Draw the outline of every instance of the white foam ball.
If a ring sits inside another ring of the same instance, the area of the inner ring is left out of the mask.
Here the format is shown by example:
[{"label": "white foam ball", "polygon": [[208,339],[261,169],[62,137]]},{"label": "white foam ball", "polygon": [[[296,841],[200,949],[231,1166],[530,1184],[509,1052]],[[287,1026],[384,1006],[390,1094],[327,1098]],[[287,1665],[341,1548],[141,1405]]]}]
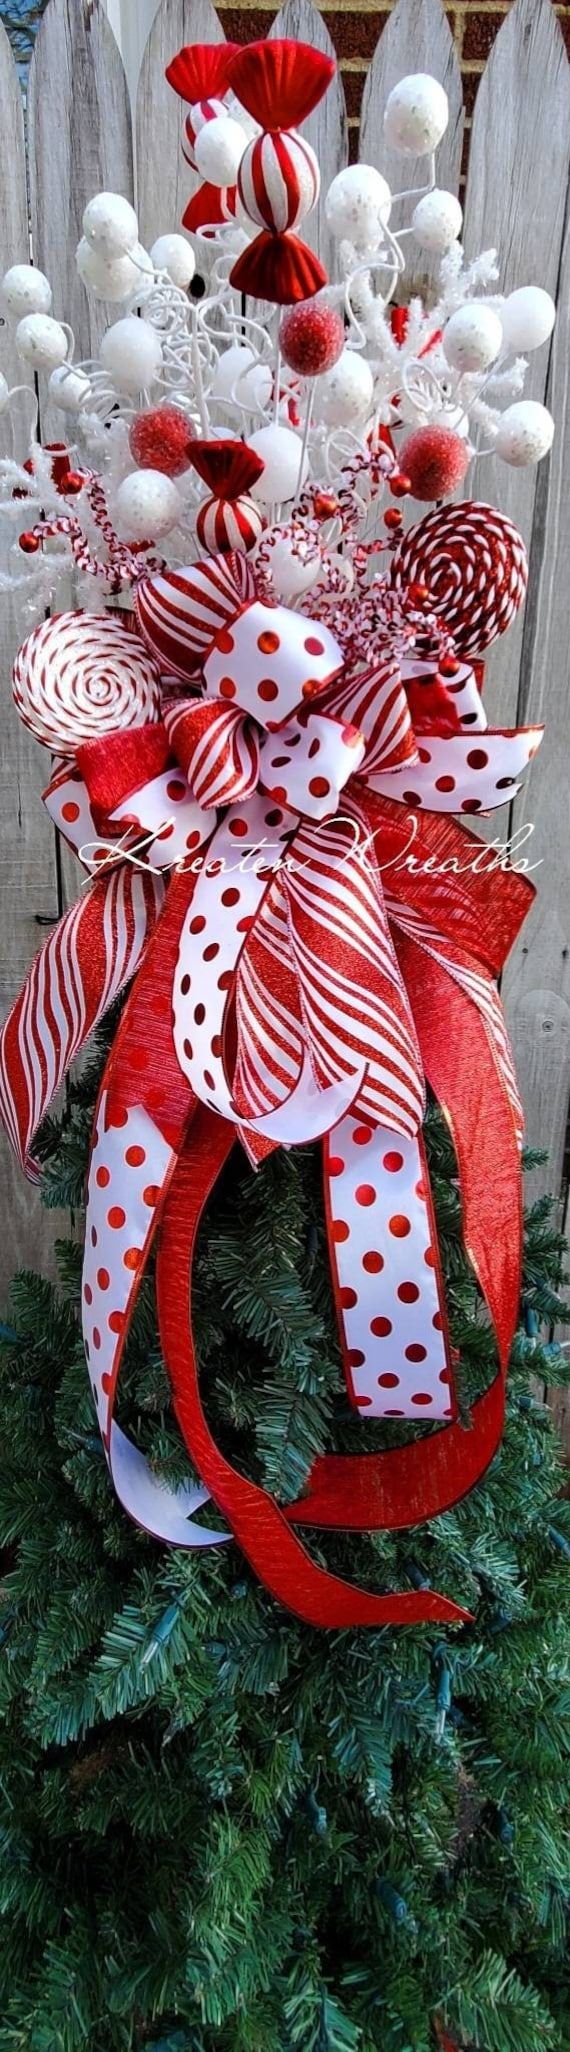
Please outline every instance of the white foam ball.
[{"label": "white foam ball", "polygon": [[159,337],[150,323],[133,315],[127,315],[109,328],[103,338],[100,349],[101,361],[117,391],[129,395],[136,395],[151,386],[162,362],[162,350]]},{"label": "white foam ball", "polygon": [[129,297],[129,307],[142,306],[154,289],[155,285],[154,265],[149,254],[140,243],[137,243],[128,260],[133,273],[133,282]]},{"label": "white foam ball", "polygon": [[506,344],[514,352],[531,352],[542,345],[549,338],[556,318],[556,307],[551,295],[543,289],[535,286],[520,287],[509,295],[501,309],[501,320]]},{"label": "white foam ball", "polygon": [[184,507],[181,496],[172,480],[155,469],[140,469],[127,476],[117,488],[115,507],[118,528],[122,537],[128,540],[154,540],[167,535],[183,516]]},{"label": "white foam ball", "polygon": [[224,112],[205,123],[196,136],[194,152],[197,167],[202,177],[216,186],[225,187],[235,185],[241,160],[247,145],[247,137],[239,122]]},{"label": "white foam ball", "polygon": [[414,236],[420,247],[433,254],[445,254],[458,238],[462,227],[463,213],[459,200],[450,192],[436,188],[419,200],[412,215],[412,225]]},{"label": "white foam ball", "polygon": [[141,271],[147,271],[152,284],[152,263],[140,244],[136,244],[131,252],[111,260],[103,256],[86,238],[82,238],[77,248],[76,257],[77,268],[84,283],[99,299],[118,304],[132,298],[140,286],[146,282],[141,275]]},{"label": "white foam ball", "polygon": [[345,168],[333,179],[325,200],[325,213],[330,232],[337,240],[349,240],[356,248],[368,247],[379,239],[379,228],[388,223],[391,207],[391,192],[386,180],[372,165],[355,164]]},{"label": "white foam ball", "polygon": [[34,313],[26,316],[19,322],[16,330],[15,341],[17,352],[20,358],[38,372],[50,372],[65,361],[68,350],[68,339],[62,325],[48,315]]},{"label": "white foam ball", "polygon": [[3,373],[0,372],[0,414],[5,410],[8,404],[10,396],[10,388],[8,382]]},{"label": "white foam ball", "polygon": [[264,411],[270,400],[273,382],[272,374],[269,364],[265,362],[254,362],[238,379],[235,391],[235,396],[239,403],[257,412]]},{"label": "white foam ball", "polygon": [[498,313],[483,302],[471,301],[458,308],[451,316],[446,326],[443,337],[444,354],[449,364],[460,373],[482,373],[498,358],[503,339],[502,323]]},{"label": "white foam ball", "polygon": [[274,423],[263,427],[248,436],[248,446],[254,449],[264,462],[264,470],[262,475],[251,488],[252,496],[263,505],[292,499],[305,482],[308,472],[308,458],[306,454],[301,468],[301,441],[292,429]]},{"label": "white foam ball", "polygon": [[547,408],[537,401],[523,400],[506,409],[501,418],[495,444],[496,453],[506,462],[514,467],[523,467],[540,461],[548,452],[552,445],[555,428],[553,417]]},{"label": "white foam ball", "polygon": [[371,411],[373,399],[373,374],[370,366],[358,352],[346,347],[336,364],[318,380],[316,408],[318,418],[331,427],[357,427],[365,421]]},{"label": "white foam ball", "polygon": [[298,551],[286,537],[276,535],[274,540],[269,534],[267,541],[271,577],[278,597],[286,601],[306,593],[316,582],[320,574],[321,566],[321,556],[314,553],[307,555],[306,548],[301,541]]},{"label": "white foam ball", "polygon": [[1,301],[7,312],[14,317],[20,319],[31,313],[40,313],[49,314],[52,303],[52,290],[48,279],[43,272],[28,264],[18,264],[9,268],[3,276],[1,288]]},{"label": "white foam ball", "polygon": [[438,81],[429,74],[420,73],[406,76],[395,85],[389,95],[384,116],[384,129],[386,141],[390,147],[411,155],[423,155],[435,150],[447,128],[449,113],[447,95]]},{"label": "white foam ball", "polygon": [[195,273],[196,261],[193,248],[185,236],[176,233],[161,235],[152,245],[150,254],[155,270],[166,271],[172,283],[181,290],[187,290]]},{"label": "white foam ball", "polygon": [[88,377],[79,367],[64,364],[56,368],[51,374],[49,381],[49,393],[52,400],[61,411],[75,415],[86,408],[91,398],[91,386]]},{"label": "white foam ball", "polygon": [[107,259],[112,259],[127,253],[135,247],[138,239],[138,223],[136,214],[130,203],[122,195],[102,191],[91,199],[84,210],[82,225],[85,237],[99,253]]},{"label": "white foam ball", "polygon": [[212,376],[210,386],[210,396],[214,399],[230,399],[237,381],[255,362],[254,354],[251,348],[244,344],[233,344],[222,352]]}]

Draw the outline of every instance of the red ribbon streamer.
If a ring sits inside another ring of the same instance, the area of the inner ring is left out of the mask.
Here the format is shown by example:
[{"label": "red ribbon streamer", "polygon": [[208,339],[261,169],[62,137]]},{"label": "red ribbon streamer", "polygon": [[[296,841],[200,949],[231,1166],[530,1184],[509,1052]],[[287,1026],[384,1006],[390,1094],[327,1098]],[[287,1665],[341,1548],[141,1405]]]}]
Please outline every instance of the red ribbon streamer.
[{"label": "red ribbon streamer", "polygon": [[[468,1621],[470,1614],[433,1590],[375,1596],[331,1574],[313,1562],[291,1530],[288,1519],[262,1488],[240,1475],[224,1457],[210,1432],[201,1401],[191,1321],[191,1290],[195,1244],[202,1213],[232,1145],[233,1133],[216,1115],[201,1107],[193,1121],[190,1145],[172,1179],[163,1214],[157,1264],[157,1292],[161,1341],[173,1388],[175,1410],[187,1448],[219,1509],[228,1517],[236,1539],[257,1574],[274,1597],[310,1624],[334,1628],[430,1622],[457,1623]],[[181,1317],[181,1302],[189,1311]]]}]

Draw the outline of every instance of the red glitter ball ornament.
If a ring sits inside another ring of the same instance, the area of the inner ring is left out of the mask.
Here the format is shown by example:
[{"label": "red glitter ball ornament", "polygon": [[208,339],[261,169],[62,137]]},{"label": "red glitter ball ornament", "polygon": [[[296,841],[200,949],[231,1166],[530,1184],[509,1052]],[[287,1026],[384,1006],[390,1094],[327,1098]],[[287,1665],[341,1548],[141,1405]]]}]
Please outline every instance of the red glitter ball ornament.
[{"label": "red glitter ball ornament", "polygon": [[194,432],[191,425],[180,410],[166,406],[139,414],[132,423],[129,433],[129,447],[135,463],[142,468],[155,469],[170,477],[178,476],[190,466],[189,446]]},{"label": "red glitter ball ornament", "polygon": [[288,367],[301,376],[314,377],[331,369],[341,356],[345,340],[344,322],[338,310],[327,304],[319,304],[309,300],[290,307],[282,318],[279,331],[279,344],[283,358]]},{"label": "red glitter ball ornament", "polygon": [[399,451],[402,466],[410,480],[413,495],[421,501],[434,501],[448,497],[463,483],[470,460],[470,450],[464,439],[451,429],[440,426],[423,426],[412,432]]}]

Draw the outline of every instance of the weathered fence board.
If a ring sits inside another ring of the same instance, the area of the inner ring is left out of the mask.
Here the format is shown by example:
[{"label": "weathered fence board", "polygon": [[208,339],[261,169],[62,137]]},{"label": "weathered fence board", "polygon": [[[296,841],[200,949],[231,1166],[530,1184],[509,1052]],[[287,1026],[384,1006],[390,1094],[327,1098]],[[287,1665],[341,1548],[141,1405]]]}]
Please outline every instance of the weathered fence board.
[{"label": "weathered fence board", "polygon": [[[104,10],[97,0],[50,0],[38,33],[31,66],[28,93],[28,136],[32,238],[35,259],[54,283],[54,312],[69,321],[74,331],[78,359],[96,352],[109,318],[109,309],[87,292],[77,272],[75,253],[82,231],[82,217],[88,198],[101,189],[118,191],[133,199],[133,180],[130,110],[122,61]],[[61,416],[44,406],[43,431],[55,440],[61,432]]]},{"label": "weathered fence board", "polygon": [[[439,185],[454,192],[459,190],[464,119],[462,86],[455,48],[448,23],[439,0],[399,0],[377,44],[364,89],[360,131],[359,157],[362,161],[375,165],[387,178],[392,190],[422,187],[426,182],[426,157],[415,159],[389,149],[384,140],[383,116],[387,98],[393,86],[408,73],[425,71],[436,77],[444,87],[449,99],[449,124],[437,155],[437,176]],[[396,228],[409,216],[409,203],[403,202],[402,208],[394,209],[393,224]],[[418,251],[418,277],[430,279],[430,269]]]},{"label": "weathered fence board", "polygon": [[570,500],[567,471],[570,424],[570,225],[567,221],[559,282],[559,313],[552,341],[546,400],[557,421],[557,432],[550,461],[539,467],[536,479],[529,588],[524,620],[518,717],[523,725],[537,720],[545,722],[545,736],[529,777],[512,810],[513,830],[526,820],[535,825],[528,851],[530,862],[539,861],[536,902],[518,946],[507,965],[504,992],[526,1111],[529,1142],[548,1148],[550,1161],[532,1178],[533,1188],[561,1188],[570,1083],[570,958],[568,920],[570,897],[570,845],[568,837],[568,593],[564,567],[570,558]]},{"label": "weathered fence board", "polygon": [[[0,797],[2,840],[0,857],[1,933],[0,1011],[3,1016],[13,1001],[43,934],[37,918],[49,919],[58,910],[54,836],[39,799],[45,776],[46,759],[15,717],[9,683],[13,657],[22,638],[23,600],[16,595],[13,600],[0,597],[0,652],[2,687],[0,695]],[[29,243],[22,99],[13,58],[5,30],[0,26],[0,132],[10,139],[9,174],[0,185],[0,273],[14,261],[27,259]],[[25,1181],[2,1134],[0,1141],[0,1173],[2,1192],[2,1231],[0,1237],[0,1290],[4,1295],[16,1267],[29,1258],[46,1272],[50,1272],[53,1226],[36,1193]],[[13,347],[8,325],[0,329],[0,350],[3,373],[13,385],[29,384],[31,395],[19,404],[16,437],[21,433],[20,453],[29,435],[33,405],[33,380],[27,377]],[[0,421],[1,453],[12,453],[6,415]],[[7,541],[2,536],[2,566],[6,567]],[[15,538],[19,530],[15,523],[9,534]]]},{"label": "weathered fence board", "polygon": [[183,45],[194,42],[217,43],[224,40],[223,30],[210,0],[162,0],[147,42],[140,73],[136,112],[137,200],[141,237],[147,248],[161,232],[179,228],[183,210],[200,180],[184,160],[179,144],[185,109],[164,76],[166,65]]},{"label": "weathered fence board", "polygon": [[[465,244],[468,255],[493,246],[500,251],[500,289],[509,291],[519,284],[537,281],[556,298],[570,168],[570,73],[561,32],[550,0],[516,0],[495,41],[476,99],[471,140],[465,215]],[[511,469],[490,456],[475,466],[469,481],[470,495],[495,502],[515,521],[530,548],[539,468]],[[516,718],[525,617],[522,613],[490,657],[488,684],[490,716],[508,725]],[[530,357],[524,396],[544,400],[550,352],[545,346]]]}]

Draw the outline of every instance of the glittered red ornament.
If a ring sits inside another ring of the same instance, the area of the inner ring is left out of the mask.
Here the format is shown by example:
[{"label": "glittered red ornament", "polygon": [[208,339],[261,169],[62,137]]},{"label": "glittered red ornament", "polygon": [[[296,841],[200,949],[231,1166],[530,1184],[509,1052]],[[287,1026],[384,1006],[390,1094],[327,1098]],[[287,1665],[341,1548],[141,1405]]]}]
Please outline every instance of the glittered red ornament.
[{"label": "glittered red ornament", "polygon": [[338,360],[343,350],[345,339],[344,322],[338,310],[329,305],[309,300],[289,308],[282,318],[279,331],[279,344],[283,358],[288,367],[301,376],[313,377],[329,370]]},{"label": "glittered red ornament", "polygon": [[22,551],[27,554],[32,554],[37,553],[41,545],[40,538],[31,531],[24,531],[19,538],[19,546]]},{"label": "glittered red ornament", "polygon": [[470,450],[464,439],[451,429],[441,426],[422,426],[409,435],[399,451],[402,467],[409,478],[414,496],[421,501],[434,501],[447,498],[463,483],[470,460]]},{"label": "glittered red ornament", "polygon": [[170,477],[176,477],[190,467],[190,445],[193,435],[193,428],[185,416],[177,408],[164,406],[138,415],[132,423],[129,433],[129,447],[134,460],[139,467],[158,470]]}]

